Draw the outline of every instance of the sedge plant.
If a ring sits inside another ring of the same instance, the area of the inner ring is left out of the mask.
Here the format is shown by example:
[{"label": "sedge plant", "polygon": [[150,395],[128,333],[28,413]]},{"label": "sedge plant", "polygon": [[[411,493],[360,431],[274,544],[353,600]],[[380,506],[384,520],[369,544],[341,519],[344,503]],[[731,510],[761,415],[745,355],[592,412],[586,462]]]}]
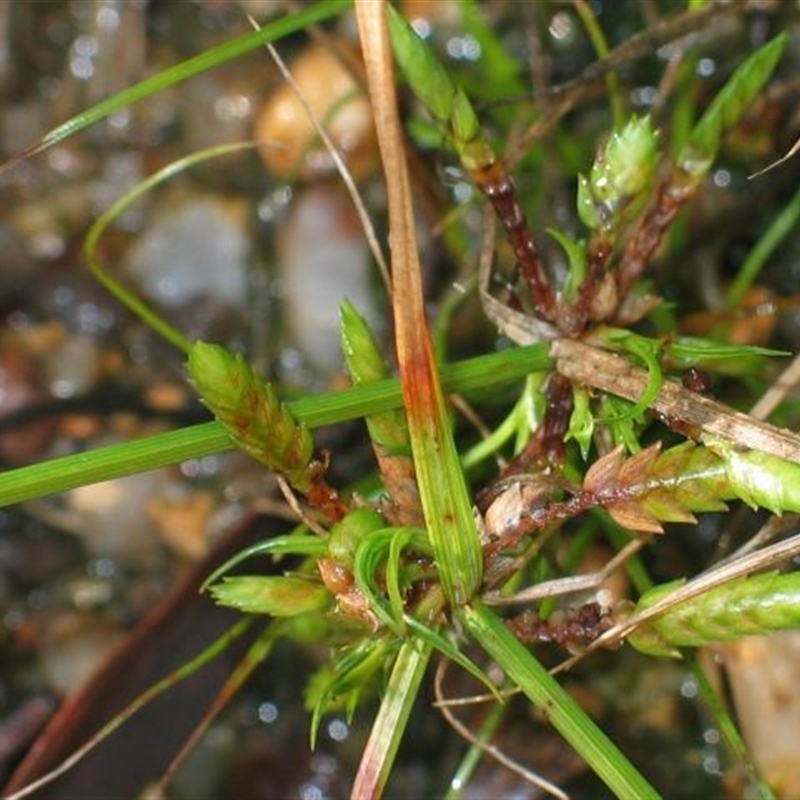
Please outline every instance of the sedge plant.
[{"label": "sedge plant", "polygon": [[[799,574],[775,569],[800,549],[793,539],[694,576],[655,586],[636,553],[675,523],[693,524],[700,513],[725,510],[732,499],[779,514],[800,511],[800,438],[682,386],[671,377],[678,371],[762,365],[776,351],[679,334],[646,271],[684,208],[700,190],[723,143],[770,80],[786,46],[787,35],[778,35],[741,63],[671,154],[649,115],[626,115],[614,68],[598,73],[612,95],[614,128],[576,184],[575,218],[583,234],[548,229],[567,266],[557,280],[536,243],[511,173],[512,159],[500,155],[469,95],[444,68],[435,52],[388,3],[362,0],[355,11],[387,190],[396,374],[356,307],[346,302],[341,310],[342,342],[352,388],[288,401],[241,356],[212,343],[187,341],[123,288],[98,261],[95,246],[113,215],[103,217],[87,239],[87,260],[104,285],[187,354],[187,375],[216,421],[83,455],[15,470],[0,476],[0,501],[7,504],[237,446],[275,474],[295,506],[299,497],[307,525],[243,551],[209,577],[204,587],[216,602],[268,623],[232,686],[238,685],[282,638],[327,645],[330,655],[304,689],[312,746],[324,715],[338,708],[355,718],[365,697],[377,694],[381,699],[353,785],[352,797],[380,797],[386,788],[414,706],[436,656],[470,673],[501,714],[509,694],[522,694],[617,797],[658,797],[657,789],[566,690],[528,642],[543,638],[592,650],[625,642],[651,657],[681,657],[685,649],[795,626],[800,618]],[[486,230],[476,290],[488,318],[506,337],[506,348],[443,364],[426,311],[404,127],[396,94],[400,75],[412,101],[416,129],[449,150],[487,201]],[[22,154],[33,155],[138,99],[286,33],[343,12],[346,3],[323,2],[137,85],[61,126]],[[353,419],[365,420],[376,462],[375,490],[362,495],[331,485],[313,439],[314,428]],[[589,519],[590,538],[606,540],[618,551],[600,575],[572,575],[555,560],[551,544]],[[563,626],[551,615],[556,597],[586,589],[626,562],[636,591],[631,598],[608,606],[585,602]],[[448,395],[480,403],[503,391],[511,392],[508,415],[470,449],[461,443]],[[511,292],[499,299],[493,281],[497,225],[514,260]],[[616,64],[587,5],[578,4],[604,64]],[[258,559],[295,557],[283,573],[261,574]],[[486,477],[486,462],[504,455],[503,473]],[[465,765],[488,747],[478,735]],[[564,794],[544,778],[527,776],[558,797]],[[535,608],[534,616],[508,613],[519,606]],[[228,574],[247,563],[250,574]],[[764,797],[771,790],[755,778]]]}]

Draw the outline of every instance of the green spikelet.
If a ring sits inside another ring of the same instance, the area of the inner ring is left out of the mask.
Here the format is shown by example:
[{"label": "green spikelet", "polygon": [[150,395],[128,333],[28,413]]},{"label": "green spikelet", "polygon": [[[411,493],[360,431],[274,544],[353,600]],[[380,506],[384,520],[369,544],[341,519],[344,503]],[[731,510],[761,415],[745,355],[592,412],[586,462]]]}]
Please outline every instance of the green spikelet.
[{"label": "green spikelet", "polygon": [[[390,376],[389,368],[381,354],[376,341],[366,321],[349,300],[345,300],[340,308],[342,348],[350,375],[355,386],[379,382]],[[393,453],[402,452],[407,458],[411,458],[410,444],[405,416],[401,409],[394,410],[368,415],[366,421],[373,444]]]},{"label": "green spikelet", "polygon": [[[776,573],[772,572],[728,582],[712,589],[693,599],[680,603],[636,629],[629,637],[628,642],[643,653],[664,656],[677,656],[679,647],[696,647],[800,626],[800,573]],[[636,611],[641,612],[677,589],[684,581],[679,581],[654,587],[640,599]]]},{"label": "green spikelet", "polygon": [[606,145],[599,153],[589,175],[579,177],[577,208],[582,221],[593,230],[610,230],[618,227],[638,204],[637,200],[644,197],[652,184],[658,162],[657,138],[648,116],[640,117],[633,116],[624,127],[613,133]]},{"label": "green spikelet", "polygon": [[210,592],[218,604],[238,609],[244,613],[267,614],[280,617],[295,616],[323,610],[332,604],[332,597],[325,587],[319,583],[297,576],[265,576],[261,575],[243,576],[225,577],[222,582],[211,587]]},{"label": "green spikelet", "polygon": [[313,440],[306,427],[294,419],[286,407],[277,397],[273,388],[260,377],[240,354],[233,354],[220,346],[199,342],[194,344],[189,354],[187,365],[190,376],[204,402],[225,427],[239,447],[268,468],[283,475],[298,491],[305,491],[310,485],[308,469],[313,453]]},{"label": "green spikelet", "polygon": [[725,470],[732,490],[741,499],[752,507],[763,507],[778,515],[785,511],[800,512],[800,465],[766,453],[756,451],[738,452],[730,448],[723,454]]}]

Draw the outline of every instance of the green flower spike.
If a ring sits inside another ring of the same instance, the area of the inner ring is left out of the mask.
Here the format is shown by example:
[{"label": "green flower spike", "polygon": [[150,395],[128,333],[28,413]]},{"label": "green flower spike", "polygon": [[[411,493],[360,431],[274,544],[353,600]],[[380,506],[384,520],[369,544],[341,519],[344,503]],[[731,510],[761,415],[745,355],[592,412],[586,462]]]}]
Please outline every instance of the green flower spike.
[{"label": "green flower spike", "polygon": [[274,389],[259,376],[240,354],[233,354],[219,346],[197,341],[190,352],[187,365],[191,378],[204,402],[225,427],[238,446],[269,469],[283,475],[299,491],[306,491],[313,480],[308,468],[313,454],[313,439],[305,426],[297,421],[275,394]]}]

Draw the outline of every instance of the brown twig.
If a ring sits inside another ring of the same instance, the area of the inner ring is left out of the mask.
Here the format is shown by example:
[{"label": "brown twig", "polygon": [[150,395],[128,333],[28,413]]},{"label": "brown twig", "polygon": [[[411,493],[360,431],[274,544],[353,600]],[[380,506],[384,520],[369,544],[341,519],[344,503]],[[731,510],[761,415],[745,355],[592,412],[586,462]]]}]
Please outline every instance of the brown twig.
[{"label": "brown twig", "polygon": [[[651,406],[666,424],[698,441],[721,440],[732,444],[738,448],[759,451],[800,464],[800,437],[787,429],[779,428],[687,389],[675,382],[665,380]],[[551,345],[551,353],[559,373],[578,384],[636,402],[644,395],[650,378],[646,371],[632,365],[622,357],[574,340],[558,339]]]},{"label": "brown twig", "polygon": [[550,322],[554,322],[558,314],[554,293],[537,248],[529,229],[525,215],[521,207],[513,179],[501,161],[496,161],[475,172],[473,176],[477,184],[492,206],[505,232],[508,241],[517,260],[517,266],[529,289],[531,301],[538,316]]}]

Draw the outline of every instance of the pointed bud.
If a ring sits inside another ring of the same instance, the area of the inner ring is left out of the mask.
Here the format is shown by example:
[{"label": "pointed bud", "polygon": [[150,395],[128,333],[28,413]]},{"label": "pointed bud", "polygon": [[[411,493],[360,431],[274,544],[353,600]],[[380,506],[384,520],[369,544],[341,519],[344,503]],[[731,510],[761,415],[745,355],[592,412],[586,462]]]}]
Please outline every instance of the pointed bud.
[{"label": "pointed bud", "polygon": [[624,221],[624,212],[650,189],[658,161],[657,134],[653,130],[649,116],[631,118],[622,130],[614,132],[596,159],[588,178],[581,176],[579,180],[578,199],[578,212],[583,222],[592,229],[611,228]]},{"label": "pointed bud", "polygon": [[367,508],[357,508],[350,512],[339,522],[332,527],[330,534],[328,551],[331,558],[337,563],[350,568],[352,567],[357,547],[370,533],[386,526],[384,519],[379,513]]}]

